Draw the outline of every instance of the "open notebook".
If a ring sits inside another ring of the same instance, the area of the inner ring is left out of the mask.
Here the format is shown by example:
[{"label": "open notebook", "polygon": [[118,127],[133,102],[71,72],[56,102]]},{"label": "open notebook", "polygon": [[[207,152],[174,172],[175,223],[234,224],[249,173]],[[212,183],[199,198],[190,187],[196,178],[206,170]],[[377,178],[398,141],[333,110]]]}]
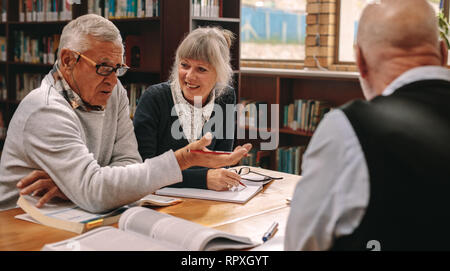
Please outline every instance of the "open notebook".
[{"label": "open notebook", "polygon": [[188,198],[204,199],[209,200],[221,201],[237,203],[245,203],[258,193],[263,187],[263,182],[248,182],[243,180],[241,181],[247,185],[247,187],[240,186],[236,191],[216,191],[203,189],[189,188],[175,188],[167,187],[160,189],[155,192],[157,195],[172,196]]},{"label": "open notebook", "polygon": [[258,244],[252,242],[249,238],[230,234],[207,227],[179,218],[150,209],[141,207],[133,207],[124,212],[119,221],[119,229],[108,226],[98,228],[78,236],[59,242],[45,245],[42,250],[52,251],[71,250],[177,250],[200,251],[206,250],[211,251],[230,249],[240,249],[253,247]]}]

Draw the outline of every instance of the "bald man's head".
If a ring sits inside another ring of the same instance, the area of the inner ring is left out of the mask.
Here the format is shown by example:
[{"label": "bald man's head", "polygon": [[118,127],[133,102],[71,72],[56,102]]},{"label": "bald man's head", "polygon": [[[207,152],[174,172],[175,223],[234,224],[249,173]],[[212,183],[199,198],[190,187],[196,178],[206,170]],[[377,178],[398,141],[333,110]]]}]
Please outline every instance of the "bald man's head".
[{"label": "bald man's head", "polygon": [[367,6],[362,13],[359,23],[357,41],[355,48],[356,58],[364,94],[367,99],[371,99],[381,94],[386,87],[396,78],[408,70],[419,66],[436,65],[445,65],[447,61],[447,49],[443,42],[439,42],[439,33],[436,15],[431,5],[425,0],[378,0]]},{"label": "bald man's head", "polygon": [[357,38],[357,43],[364,49],[367,45],[370,49],[376,46],[387,46],[406,49],[422,45],[426,43],[438,47],[438,40],[439,34],[437,21],[434,10],[426,0],[380,0],[368,5],[363,12],[360,19]]}]

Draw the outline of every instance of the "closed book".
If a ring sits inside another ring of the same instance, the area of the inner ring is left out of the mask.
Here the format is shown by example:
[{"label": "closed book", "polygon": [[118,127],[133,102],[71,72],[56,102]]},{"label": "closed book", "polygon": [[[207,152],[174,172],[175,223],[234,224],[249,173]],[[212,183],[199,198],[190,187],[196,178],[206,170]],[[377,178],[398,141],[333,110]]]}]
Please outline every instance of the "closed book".
[{"label": "closed book", "polygon": [[[17,204],[33,219],[43,225],[77,233],[82,233],[97,227],[112,224],[117,222],[122,212],[126,210],[125,208],[120,208],[105,214],[95,214],[84,211],[71,202],[67,201],[66,202],[48,203],[40,208],[35,207],[38,200],[37,198],[29,196],[20,196]],[[25,219],[22,215],[17,218]]]},{"label": "closed book", "polygon": [[292,129],[293,129],[294,115],[294,104],[290,104],[288,107],[288,127]]}]

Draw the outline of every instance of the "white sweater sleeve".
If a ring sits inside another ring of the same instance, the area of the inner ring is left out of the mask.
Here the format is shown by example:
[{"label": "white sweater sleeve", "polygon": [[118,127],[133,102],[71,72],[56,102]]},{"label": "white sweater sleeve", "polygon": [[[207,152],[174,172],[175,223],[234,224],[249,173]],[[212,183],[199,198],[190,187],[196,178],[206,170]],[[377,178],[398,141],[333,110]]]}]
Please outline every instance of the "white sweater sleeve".
[{"label": "white sweater sleeve", "polygon": [[77,205],[90,212],[102,212],[133,202],[146,195],[153,192],[161,187],[182,181],[181,172],[173,152],[169,151],[152,159],[147,159],[144,163],[130,164],[123,166],[101,167],[90,152],[82,138],[75,113],[68,109],[53,106],[44,108],[36,112],[28,119],[24,129],[24,146],[27,158],[33,161],[43,170],[47,172],[63,193]]},{"label": "white sweater sleeve", "polygon": [[112,151],[112,155],[110,163],[110,166],[121,166],[126,165],[131,163],[142,162],[141,156],[138,152],[138,146],[134,130],[133,124],[130,118],[129,106],[129,102],[126,91],[118,80],[117,86],[119,94],[119,106],[117,130],[114,146]]}]

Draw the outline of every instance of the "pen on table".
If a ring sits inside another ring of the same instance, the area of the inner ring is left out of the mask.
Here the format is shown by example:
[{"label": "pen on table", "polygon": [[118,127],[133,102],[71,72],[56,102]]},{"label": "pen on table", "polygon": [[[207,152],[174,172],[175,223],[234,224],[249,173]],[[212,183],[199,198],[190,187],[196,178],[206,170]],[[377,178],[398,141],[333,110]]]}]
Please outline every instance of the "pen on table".
[{"label": "pen on table", "polygon": [[[237,186],[232,186],[228,185],[229,187],[233,187],[228,189],[232,191],[234,192],[239,190],[238,189]],[[238,181],[240,185],[245,186],[243,187],[247,188],[247,185],[246,185],[240,181]]]},{"label": "pen on table", "polygon": [[278,225],[277,221],[276,223],[275,221],[269,228],[266,232],[262,238],[263,242],[265,242],[269,240],[275,233],[277,229]]},{"label": "pen on table", "polygon": [[246,185],[240,181],[239,182],[242,186],[247,187],[247,185]]}]

